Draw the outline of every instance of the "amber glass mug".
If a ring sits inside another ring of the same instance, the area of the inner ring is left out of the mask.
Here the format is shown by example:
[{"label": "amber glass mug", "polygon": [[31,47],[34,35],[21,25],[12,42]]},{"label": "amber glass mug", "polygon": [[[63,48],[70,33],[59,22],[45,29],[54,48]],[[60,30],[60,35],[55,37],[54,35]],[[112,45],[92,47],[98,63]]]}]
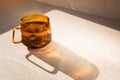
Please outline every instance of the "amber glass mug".
[{"label": "amber glass mug", "polygon": [[[45,16],[47,15],[39,14],[29,14],[31,15],[27,15],[21,18],[21,22],[20,27],[17,27],[13,29],[13,34],[12,39],[13,43],[17,44],[22,42],[22,43],[28,47],[33,48],[41,48],[47,45],[51,40],[51,31],[50,26],[49,17]],[[14,39],[15,35],[15,31],[17,30],[20,30],[21,32],[21,38],[23,38],[19,41],[15,41]]]}]

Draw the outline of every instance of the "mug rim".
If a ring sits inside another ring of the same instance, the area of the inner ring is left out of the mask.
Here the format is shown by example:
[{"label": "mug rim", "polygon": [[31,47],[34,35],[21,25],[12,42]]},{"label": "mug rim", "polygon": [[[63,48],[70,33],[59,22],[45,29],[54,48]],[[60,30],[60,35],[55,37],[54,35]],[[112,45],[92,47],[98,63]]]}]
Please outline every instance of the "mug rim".
[{"label": "mug rim", "polygon": [[21,19],[21,23],[23,23],[23,24],[28,22],[39,21],[37,22],[41,21],[42,22],[42,19],[39,18],[44,18],[44,21],[43,22],[47,22],[45,23],[49,22],[49,17],[43,14],[30,14],[23,16]]}]

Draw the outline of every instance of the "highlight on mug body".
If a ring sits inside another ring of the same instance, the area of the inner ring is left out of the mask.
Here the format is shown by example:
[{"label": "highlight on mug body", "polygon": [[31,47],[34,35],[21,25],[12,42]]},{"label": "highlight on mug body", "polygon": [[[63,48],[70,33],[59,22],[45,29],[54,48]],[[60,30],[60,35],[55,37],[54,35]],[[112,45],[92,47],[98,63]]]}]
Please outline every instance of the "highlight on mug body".
[{"label": "highlight on mug body", "polygon": [[[33,48],[41,48],[47,45],[51,40],[51,30],[50,26],[49,17],[45,16],[47,15],[39,14],[30,14],[28,15],[27,15],[21,18],[21,22],[20,25],[22,27],[17,27],[13,29],[13,39],[12,37],[13,43],[17,44],[15,43],[21,43],[21,42],[28,47]],[[21,38],[23,38],[19,41],[16,41],[14,40],[15,34],[15,30],[20,30],[21,32]]]}]

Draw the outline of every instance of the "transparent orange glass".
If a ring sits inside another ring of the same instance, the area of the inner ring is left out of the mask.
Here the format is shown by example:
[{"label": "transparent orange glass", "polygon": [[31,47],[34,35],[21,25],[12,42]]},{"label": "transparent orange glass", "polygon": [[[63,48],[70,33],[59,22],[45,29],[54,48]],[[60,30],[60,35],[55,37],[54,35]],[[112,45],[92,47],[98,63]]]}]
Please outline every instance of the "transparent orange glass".
[{"label": "transparent orange glass", "polygon": [[[27,15],[23,17],[22,16],[21,23],[21,27],[17,27],[13,29],[13,39],[12,37],[13,43],[18,44],[16,43],[21,43],[21,42],[25,45],[31,48],[41,48],[47,45],[51,40],[51,31],[50,26],[49,17],[45,16],[47,15],[39,14],[29,14],[31,15]],[[22,39],[21,41],[14,41],[15,31],[15,30],[19,30],[18,29],[21,31],[21,35]]]}]

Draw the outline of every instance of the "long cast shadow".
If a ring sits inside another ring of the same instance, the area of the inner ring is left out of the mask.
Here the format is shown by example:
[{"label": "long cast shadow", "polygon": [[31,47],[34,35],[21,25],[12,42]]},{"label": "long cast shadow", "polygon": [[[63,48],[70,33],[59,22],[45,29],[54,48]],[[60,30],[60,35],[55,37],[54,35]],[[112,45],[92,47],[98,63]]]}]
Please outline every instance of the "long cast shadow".
[{"label": "long cast shadow", "polygon": [[[31,52],[30,53],[26,55],[26,59],[30,62],[42,69],[51,74],[57,74],[58,71],[60,71],[69,76],[75,80],[95,80],[97,77],[99,73],[98,69],[95,65],[83,58],[77,54],[68,49],[61,45],[53,41],[52,42],[48,44],[48,45],[41,49],[31,49],[29,48],[27,49]],[[53,68],[54,66],[54,70],[52,71],[46,69],[29,58],[32,56],[32,55],[48,64],[52,66]]]}]

